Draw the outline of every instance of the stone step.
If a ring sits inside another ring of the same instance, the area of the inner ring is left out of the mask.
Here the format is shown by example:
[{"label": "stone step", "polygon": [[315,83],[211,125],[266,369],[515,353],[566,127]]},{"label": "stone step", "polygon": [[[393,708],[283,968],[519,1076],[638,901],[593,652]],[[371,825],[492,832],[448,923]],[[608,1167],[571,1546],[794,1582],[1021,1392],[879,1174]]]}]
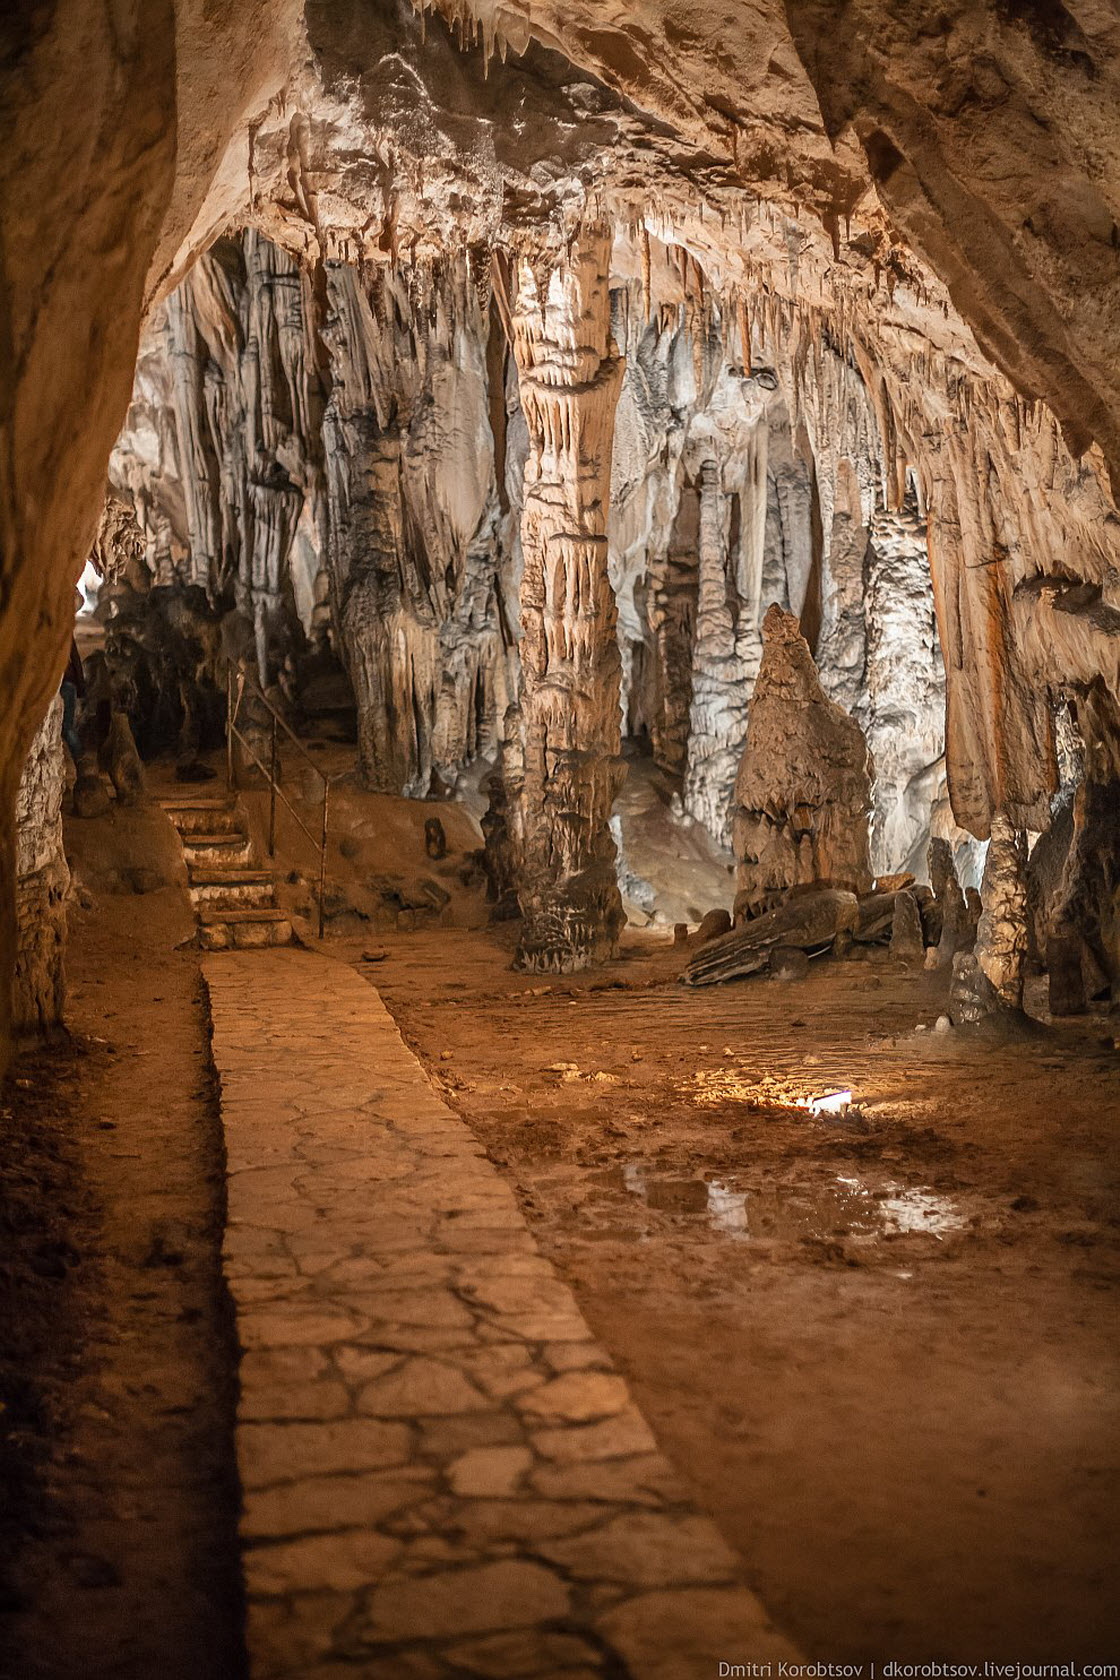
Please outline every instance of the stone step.
[{"label": "stone step", "polygon": [[164,797],[159,800],[161,808],[169,812],[188,810],[222,810],[236,808],[237,796],[230,793],[214,795],[203,796],[199,795]]},{"label": "stone step", "polygon": [[181,836],[184,855],[189,866],[196,872],[200,867],[209,868],[216,872],[221,869],[252,866],[252,844],[246,832],[232,829],[226,832],[208,833],[187,833]]},{"label": "stone step", "polygon": [[229,868],[213,868],[205,867],[193,868],[190,872],[190,885],[195,886],[224,885],[248,885],[273,884],[274,876],[271,870],[252,867],[233,866]]},{"label": "stone step", "polygon": [[287,920],[287,912],[277,906],[262,906],[260,907],[241,907],[224,910],[207,908],[201,911],[199,918],[202,925],[224,922],[235,924],[257,921],[271,921],[275,922]]},{"label": "stone step", "polygon": [[245,815],[235,794],[166,798],[159,802],[179,833],[188,870],[188,891],[199,925],[199,943],[205,951],[248,950],[291,945],[294,935],[288,915],[276,904],[273,872],[253,867],[252,845]]},{"label": "stone step", "polygon": [[161,806],[181,835],[227,833],[246,833],[244,817],[236,800],[231,798],[216,798],[208,800],[162,800]]},{"label": "stone step", "polygon": [[200,913],[200,943],[203,950],[216,951],[287,946],[293,942],[293,929],[285,912],[276,907],[254,907],[238,909],[208,910]]},{"label": "stone step", "polygon": [[270,907],[274,905],[274,877],[269,873],[260,871],[231,869],[220,871],[189,872],[189,892],[192,901],[197,908],[225,905],[232,909],[250,907]]}]

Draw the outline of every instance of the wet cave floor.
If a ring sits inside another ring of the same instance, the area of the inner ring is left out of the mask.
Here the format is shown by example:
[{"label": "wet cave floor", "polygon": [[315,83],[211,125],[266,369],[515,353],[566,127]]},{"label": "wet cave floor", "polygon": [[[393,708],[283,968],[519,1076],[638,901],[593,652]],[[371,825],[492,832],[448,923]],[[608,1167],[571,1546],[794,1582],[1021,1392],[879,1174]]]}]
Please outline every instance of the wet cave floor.
[{"label": "wet cave floor", "polygon": [[[883,952],[864,960],[814,963],[808,978],[691,990],[675,984],[681,953],[636,941],[606,970],[553,982],[513,973],[495,934],[445,931],[371,941],[385,958],[362,964],[438,1087],[513,1180],[533,1231],[623,1371],[656,1435],[745,1563],[747,1578],[781,1628],[810,1656],[826,1660],[1091,1660],[1115,1652],[1120,1620],[1112,1570],[1120,1548],[1118,1350],[1120,1020],[1105,1012],[1004,1045],[928,1031],[945,1005],[945,975],[904,971]],[[814,1113],[805,1102],[850,1088],[849,1114]]]},{"label": "wet cave floor", "polygon": [[[560,1270],[690,1492],[744,1559],[746,1581],[805,1656],[825,1660],[1093,1661],[1114,1658],[1120,1618],[1113,1580],[1120,1531],[1118,1394],[1120,1018],[1105,1011],[1005,1045],[927,1031],[944,1007],[945,976],[901,969],[886,956],[812,964],[808,978],[687,991],[674,981],[683,957],[662,938],[630,935],[620,960],[583,976],[548,980],[511,971],[512,926],[329,937],[323,948],[374,984],[434,1083],[513,1184],[538,1243]],[[5,1290],[27,1313],[17,1460],[0,1547],[16,1560],[0,1616],[8,1672],[23,1677],[226,1680],[241,1668],[230,1431],[235,1353],[218,1267],[222,1213],[221,1140],[207,1056],[205,1006],[184,889],[170,881],[153,892],[91,891],[71,915],[71,1042],[18,1062],[4,1094],[5,1122],[26,1182],[4,1192]],[[116,855],[122,836],[91,823],[80,837],[87,880],[101,848]],[[156,811],[130,818],[136,855],[164,844]],[[809,1099],[851,1089],[849,1113],[814,1113]]]}]

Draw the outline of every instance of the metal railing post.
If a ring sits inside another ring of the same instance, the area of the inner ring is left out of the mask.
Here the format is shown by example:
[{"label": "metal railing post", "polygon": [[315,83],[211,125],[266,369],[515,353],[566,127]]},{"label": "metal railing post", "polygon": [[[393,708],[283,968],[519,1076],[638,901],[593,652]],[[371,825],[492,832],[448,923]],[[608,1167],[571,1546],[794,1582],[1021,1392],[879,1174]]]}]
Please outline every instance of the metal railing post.
[{"label": "metal railing post", "polygon": [[[249,762],[262,774],[267,775],[270,792],[269,833],[269,856],[275,856],[276,834],[276,803],[278,796],[287,807],[294,821],[312,845],[316,845],[315,836],[292,802],[280,787],[278,779],[279,749],[278,727],[283,729],[296,750],[323,782],[323,804],[319,837],[318,936],[323,939],[325,923],[326,856],[330,806],[330,779],[316,763],[290,726],[244,668],[239,665],[236,686],[232,663],[227,669],[227,782],[231,790],[235,787],[233,742],[237,739]],[[235,715],[247,682],[271,715],[270,765],[268,769],[236,726]]]},{"label": "metal railing post", "polygon": [[226,732],[226,747],[227,791],[232,791],[234,784],[233,753],[234,726],[233,707],[233,666],[231,661],[227,665],[226,687],[227,709]]},{"label": "metal railing post", "polygon": [[320,849],[318,936],[321,940],[324,935],[325,866],[326,856],[330,783],[324,775],[322,823]]},{"label": "metal railing post", "polygon": [[271,744],[269,781],[270,785],[270,805],[268,853],[270,857],[275,857],[276,840],[277,744],[277,720],[273,713],[271,720]]}]

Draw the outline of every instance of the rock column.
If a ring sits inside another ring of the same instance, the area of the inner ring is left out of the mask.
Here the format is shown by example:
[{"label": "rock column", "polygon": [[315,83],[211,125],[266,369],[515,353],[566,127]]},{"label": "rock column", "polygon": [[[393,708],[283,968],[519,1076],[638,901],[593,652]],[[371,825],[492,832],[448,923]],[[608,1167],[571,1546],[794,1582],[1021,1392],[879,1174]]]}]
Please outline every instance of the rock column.
[{"label": "rock column", "polygon": [[749,699],[761,659],[761,639],[757,627],[757,600],[738,601],[738,612],[732,609],[733,582],[720,465],[710,459],[702,464],[699,481],[699,585],[693,660],[688,761],[684,794],[685,809],[704,823],[721,844],[731,844],[733,793],[747,729]]},{"label": "rock column", "polygon": [[1007,1009],[1022,1010],[1028,939],[1027,932],[1026,837],[1014,828],[1003,814],[999,812],[994,819],[981,892],[983,907],[977,930],[976,953],[979,965],[1000,1004]]},{"label": "rock column", "polygon": [[1005,1020],[1022,1015],[1028,939],[1027,922],[1026,839],[1002,811],[992,818],[990,842],[981,889],[983,908],[977,925],[975,951],[960,951],[954,956],[949,1015],[957,1025],[975,1025],[990,1019]]},{"label": "rock column", "polygon": [[65,898],[70,878],[63,850],[62,813],[65,761],[62,739],[62,701],[56,697],[36,735],[21,779],[17,801],[16,956],[12,995],[12,1023],[16,1034],[30,1034],[58,1024],[62,1018],[65,992],[63,966],[66,932]]},{"label": "rock column", "polygon": [[512,314],[512,341],[529,441],[521,531],[524,566],[521,588],[521,692],[512,751],[507,756],[515,866],[523,923],[518,965],[532,971],[569,972],[610,954],[624,920],[608,823],[622,776],[620,726],[620,660],[606,539],[614,417],[624,367],[611,335],[609,283],[610,232],[599,226],[583,229],[543,290],[531,265],[521,262]]}]

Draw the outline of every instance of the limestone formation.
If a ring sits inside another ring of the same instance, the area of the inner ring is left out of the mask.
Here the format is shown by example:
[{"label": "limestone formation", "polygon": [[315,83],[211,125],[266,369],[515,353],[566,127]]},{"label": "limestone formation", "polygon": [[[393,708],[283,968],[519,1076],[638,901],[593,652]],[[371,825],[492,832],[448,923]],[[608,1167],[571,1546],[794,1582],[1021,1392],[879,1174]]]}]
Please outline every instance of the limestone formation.
[{"label": "limestone formation", "polygon": [[108,785],[99,772],[95,755],[87,755],[80,763],[73,791],[73,814],[80,819],[93,819],[106,815],[111,808],[112,801]]},{"label": "limestone formation", "polygon": [[828,882],[864,893],[870,885],[869,835],[870,771],[867,747],[857,723],[826,698],[798,621],[775,604],[766,612],[762,664],[752,700],[746,745],[736,783],[734,836],[738,867],[737,917],[752,916],[796,887]]},{"label": "limestone formation", "polygon": [[851,930],[853,940],[862,944],[877,944],[887,941],[893,934],[895,913],[899,896],[896,891],[874,892],[861,896],[859,900],[859,916],[855,927]]},{"label": "limestone formation", "polygon": [[[496,752],[516,686],[516,594],[527,426],[488,306],[492,264],[546,287],[581,222],[611,228],[619,345],[640,341],[671,377],[624,402],[633,470],[613,519],[627,713],[683,774],[682,805],[720,833],[721,803],[754,678],[759,611],[772,599],[800,614],[828,693],[853,709],[882,761],[872,790],[874,867],[899,866],[922,847],[924,801],[946,787],[956,822],[983,841],[1000,811],[1019,829],[1043,830],[1058,782],[1052,708],[1075,691],[1101,786],[1120,766],[1115,589],[1120,543],[1112,495],[1120,460],[1114,127],[1120,59],[1108,9],[852,1],[841,16],[822,0],[766,0],[748,13],[699,4],[687,30],[631,0],[609,11],[598,0],[306,6],[271,0],[246,8],[169,0],[161,7],[56,9],[31,31],[17,8],[4,21],[0,219],[11,236],[0,410],[5,477],[0,542],[9,570],[0,633],[5,729],[0,757],[0,936],[12,958],[14,795],[29,744],[56,688],[70,632],[72,585],[95,533],[110,448],[125,412],[140,328],[149,323],[130,435],[114,479],[135,498],[160,587],[197,587],[250,621],[260,675],[296,690],[305,637],[332,642],[358,693],[366,780],[425,793],[432,774]],[[597,693],[575,732],[590,764],[612,757]],[[928,563],[946,675],[943,742],[923,566]],[[438,488],[448,458],[469,466],[445,521]],[[602,900],[593,945],[606,950],[615,912]],[[486,419],[449,438],[445,416],[481,413]],[[59,146],[28,150],[26,136],[60,134]],[[579,846],[549,867],[585,869]],[[513,719],[536,728],[536,699]]]},{"label": "limestone formation", "polygon": [[852,932],[859,924],[860,904],[853,892],[828,887],[796,894],[786,902],[705,945],[689,963],[680,977],[682,983],[696,987],[741,978],[760,971],[769,963],[773,951],[786,948],[815,951],[825,950],[838,936]]},{"label": "limestone formation", "polygon": [[1048,1004],[1051,1015],[1055,1017],[1084,1014],[1088,1005],[1087,988],[1084,975],[1083,944],[1078,934],[1067,927],[1058,926],[1050,933],[1045,950],[1045,959],[1048,972]]},{"label": "limestone formation", "polygon": [[437,860],[446,856],[447,846],[446,834],[442,821],[437,817],[431,817],[425,820],[425,850],[428,857]]},{"label": "limestone formation", "polygon": [[904,960],[922,960],[924,953],[924,941],[922,921],[918,901],[913,892],[905,889],[895,894],[891,928],[890,945],[891,956]]},{"label": "limestone formation", "polygon": [[34,741],[20,784],[17,811],[17,954],[12,991],[12,1026],[17,1033],[31,1033],[60,1023],[65,1001],[64,954],[66,926],[66,896],[71,878],[63,850],[62,809],[65,774],[61,700],[54,701]]},{"label": "limestone formation", "polygon": [[1014,829],[1006,817],[1001,815],[994,820],[981,891],[982,909],[977,928],[976,953],[978,963],[1000,1003],[1007,1009],[1021,1010],[1028,941],[1025,837]]},{"label": "limestone formation", "polygon": [[732,925],[731,915],[726,909],[717,908],[707,912],[701,920],[697,929],[697,938],[700,943],[707,943],[731,931]]},{"label": "limestone formation", "polygon": [[606,529],[614,413],[623,368],[611,335],[608,283],[610,240],[607,228],[592,226],[581,230],[563,264],[540,282],[528,263],[521,263],[509,309],[520,400],[530,438],[522,519],[520,742],[515,771],[508,774],[517,890],[524,920],[517,962],[529,970],[568,972],[612,951],[623,920],[608,819],[622,779],[620,724],[620,668],[614,597],[608,574]]},{"label": "limestone formation", "polygon": [[120,711],[113,711],[108,734],[102,749],[101,761],[113,784],[119,804],[124,805],[136,804],[144,793],[144,773],[126,715]]},{"label": "limestone formation", "polygon": [[1073,831],[1053,914],[1054,933],[1076,945],[1084,984],[1090,998],[1120,980],[1120,779],[1108,774],[1104,766],[1094,765],[1076,792],[1073,807]]},{"label": "limestone formation", "polygon": [[495,389],[505,359],[475,270],[489,258],[478,252],[409,276],[378,271],[366,286],[343,264],[329,270],[324,337],[329,350],[332,387],[317,448],[326,466],[325,543],[319,562],[327,568],[335,644],[349,671],[358,703],[360,764],[368,786],[381,790],[427,795],[434,771],[452,783],[461,767],[497,749],[502,718],[514,695],[511,619],[515,617],[507,560],[513,525],[499,492],[495,403],[505,404],[504,382]]},{"label": "limestone formation", "polygon": [[982,908],[975,930],[975,949],[959,948],[953,956],[950,1012],[955,1025],[976,1025],[988,1020],[1014,1020],[1022,1015],[1028,939],[1028,906],[1025,838],[1001,812],[993,822],[981,893]]},{"label": "limestone formation", "polygon": [[506,591],[510,520],[501,514],[491,430],[490,317],[473,277],[471,256],[410,274],[377,271],[365,282],[346,264],[330,264],[319,287],[286,251],[251,230],[218,243],[153,318],[144,337],[129,416],[112,458],[113,478],[133,497],[140,520],[153,609],[167,616],[158,592],[197,611],[197,590],[248,627],[242,652],[294,715],[300,708],[314,661],[346,665],[358,704],[360,766],[368,786],[424,796],[435,772],[452,782],[458,770],[495,746],[514,670]]}]

